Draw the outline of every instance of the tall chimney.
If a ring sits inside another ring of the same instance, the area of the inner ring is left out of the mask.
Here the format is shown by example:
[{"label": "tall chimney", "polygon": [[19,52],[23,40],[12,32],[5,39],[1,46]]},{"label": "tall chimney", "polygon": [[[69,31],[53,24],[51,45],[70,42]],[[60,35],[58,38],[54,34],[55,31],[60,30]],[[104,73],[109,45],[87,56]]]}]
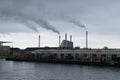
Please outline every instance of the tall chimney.
[{"label": "tall chimney", "polygon": [[72,41],[72,35],[70,35],[70,41]]},{"label": "tall chimney", "polygon": [[67,40],[67,33],[65,33],[65,40]]},{"label": "tall chimney", "polygon": [[88,47],[88,31],[86,31],[86,50]]},{"label": "tall chimney", "polygon": [[59,46],[60,48],[61,40],[61,36],[59,34]]},{"label": "tall chimney", "polygon": [[39,36],[38,46],[40,49],[40,34]]}]

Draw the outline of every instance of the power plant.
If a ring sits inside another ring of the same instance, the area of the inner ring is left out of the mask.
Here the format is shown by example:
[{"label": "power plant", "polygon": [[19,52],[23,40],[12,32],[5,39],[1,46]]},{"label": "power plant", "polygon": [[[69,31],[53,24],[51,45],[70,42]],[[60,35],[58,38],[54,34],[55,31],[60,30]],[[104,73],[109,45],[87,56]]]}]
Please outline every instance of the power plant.
[{"label": "power plant", "polygon": [[70,36],[70,40],[67,40],[67,32],[65,35],[65,41],[64,39],[60,45],[60,48],[71,48],[72,50],[73,47],[72,36]]},{"label": "power plant", "polygon": [[40,47],[40,34],[39,37],[38,47],[34,47],[23,49],[25,50],[21,50],[18,48],[11,48],[9,56],[5,59],[7,60],[24,61],[35,61],[40,62],[57,63],[62,63],[79,64],[90,65],[111,66],[120,66],[120,49],[110,49],[107,47],[105,47],[101,49],[94,49],[88,48],[88,31],[86,31],[86,48],[74,47],[73,46],[74,44],[72,40],[72,35],[70,35],[70,40],[68,40],[67,33],[65,35],[65,39],[61,41],[61,37],[59,34],[59,47]]}]

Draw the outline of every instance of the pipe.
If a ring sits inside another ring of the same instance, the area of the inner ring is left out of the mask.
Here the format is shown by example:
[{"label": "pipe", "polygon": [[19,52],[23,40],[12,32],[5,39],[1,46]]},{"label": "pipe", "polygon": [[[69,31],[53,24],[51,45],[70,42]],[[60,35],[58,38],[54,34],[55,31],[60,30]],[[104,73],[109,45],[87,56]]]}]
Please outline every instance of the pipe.
[{"label": "pipe", "polygon": [[67,33],[65,33],[65,40],[67,40]]},{"label": "pipe", "polygon": [[39,36],[38,46],[40,49],[40,34]]},{"label": "pipe", "polygon": [[59,46],[60,48],[61,40],[61,36],[59,34]]},{"label": "pipe", "polygon": [[72,41],[72,35],[70,35],[70,41]]},{"label": "pipe", "polygon": [[88,47],[88,31],[86,31],[86,50]]}]

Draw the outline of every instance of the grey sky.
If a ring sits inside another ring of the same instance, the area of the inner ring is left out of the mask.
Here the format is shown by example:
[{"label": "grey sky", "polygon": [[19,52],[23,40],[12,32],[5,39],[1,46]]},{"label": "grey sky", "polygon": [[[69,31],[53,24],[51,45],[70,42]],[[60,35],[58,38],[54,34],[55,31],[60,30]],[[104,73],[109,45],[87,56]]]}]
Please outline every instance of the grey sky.
[{"label": "grey sky", "polygon": [[[120,5],[119,6],[120,2],[119,0],[0,0],[0,33],[16,33],[21,32],[21,33],[25,32],[29,33],[30,32],[35,32],[35,30],[37,30],[42,33],[44,33],[44,32],[43,28],[48,30],[49,33],[50,31],[63,33],[67,32],[71,32],[71,34],[75,34],[75,36],[78,32],[82,32],[83,29],[81,28],[77,28],[78,26],[73,24],[66,21],[62,16],[66,15],[77,20],[78,21],[80,21],[80,23],[86,26],[88,30],[91,35],[94,34],[98,36],[105,35],[111,36],[115,36],[120,34],[119,30],[120,28]],[[45,23],[49,25],[42,25],[42,23],[38,23],[38,19],[39,21],[40,19],[45,20]],[[28,25],[29,21],[32,26],[28,26],[29,24]],[[34,29],[33,31],[31,30]]]},{"label": "grey sky", "polygon": [[[99,29],[101,29],[101,27],[106,29],[106,27],[109,28],[113,27],[111,26],[117,27],[119,23],[118,24],[119,16],[119,10],[120,6],[119,5],[120,1],[106,0],[33,0],[0,0],[0,13],[1,17],[6,19],[6,18],[11,20],[16,18],[16,16],[20,16],[20,14],[25,15],[22,17],[37,18],[43,18],[49,21],[54,20],[52,21],[61,20],[62,22],[61,16],[64,15],[70,15],[68,16],[73,17],[78,20],[82,22],[85,22],[83,23],[89,27],[87,28],[94,29],[94,28]],[[90,23],[90,27],[89,25]],[[55,27],[57,27],[56,25]],[[97,28],[95,27],[99,27]]]}]

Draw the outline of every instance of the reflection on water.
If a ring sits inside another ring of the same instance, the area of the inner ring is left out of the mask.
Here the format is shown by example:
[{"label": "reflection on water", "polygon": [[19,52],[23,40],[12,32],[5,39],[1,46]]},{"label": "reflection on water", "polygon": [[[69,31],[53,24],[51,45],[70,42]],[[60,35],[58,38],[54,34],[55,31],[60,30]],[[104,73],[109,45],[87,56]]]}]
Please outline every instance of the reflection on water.
[{"label": "reflection on water", "polygon": [[120,80],[120,68],[110,67],[97,67],[76,65],[64,64],[52,64],[44,63],[28,62],[24,62],[8,61],[3,60],[5,59],[0,59],[0,80]]}]

